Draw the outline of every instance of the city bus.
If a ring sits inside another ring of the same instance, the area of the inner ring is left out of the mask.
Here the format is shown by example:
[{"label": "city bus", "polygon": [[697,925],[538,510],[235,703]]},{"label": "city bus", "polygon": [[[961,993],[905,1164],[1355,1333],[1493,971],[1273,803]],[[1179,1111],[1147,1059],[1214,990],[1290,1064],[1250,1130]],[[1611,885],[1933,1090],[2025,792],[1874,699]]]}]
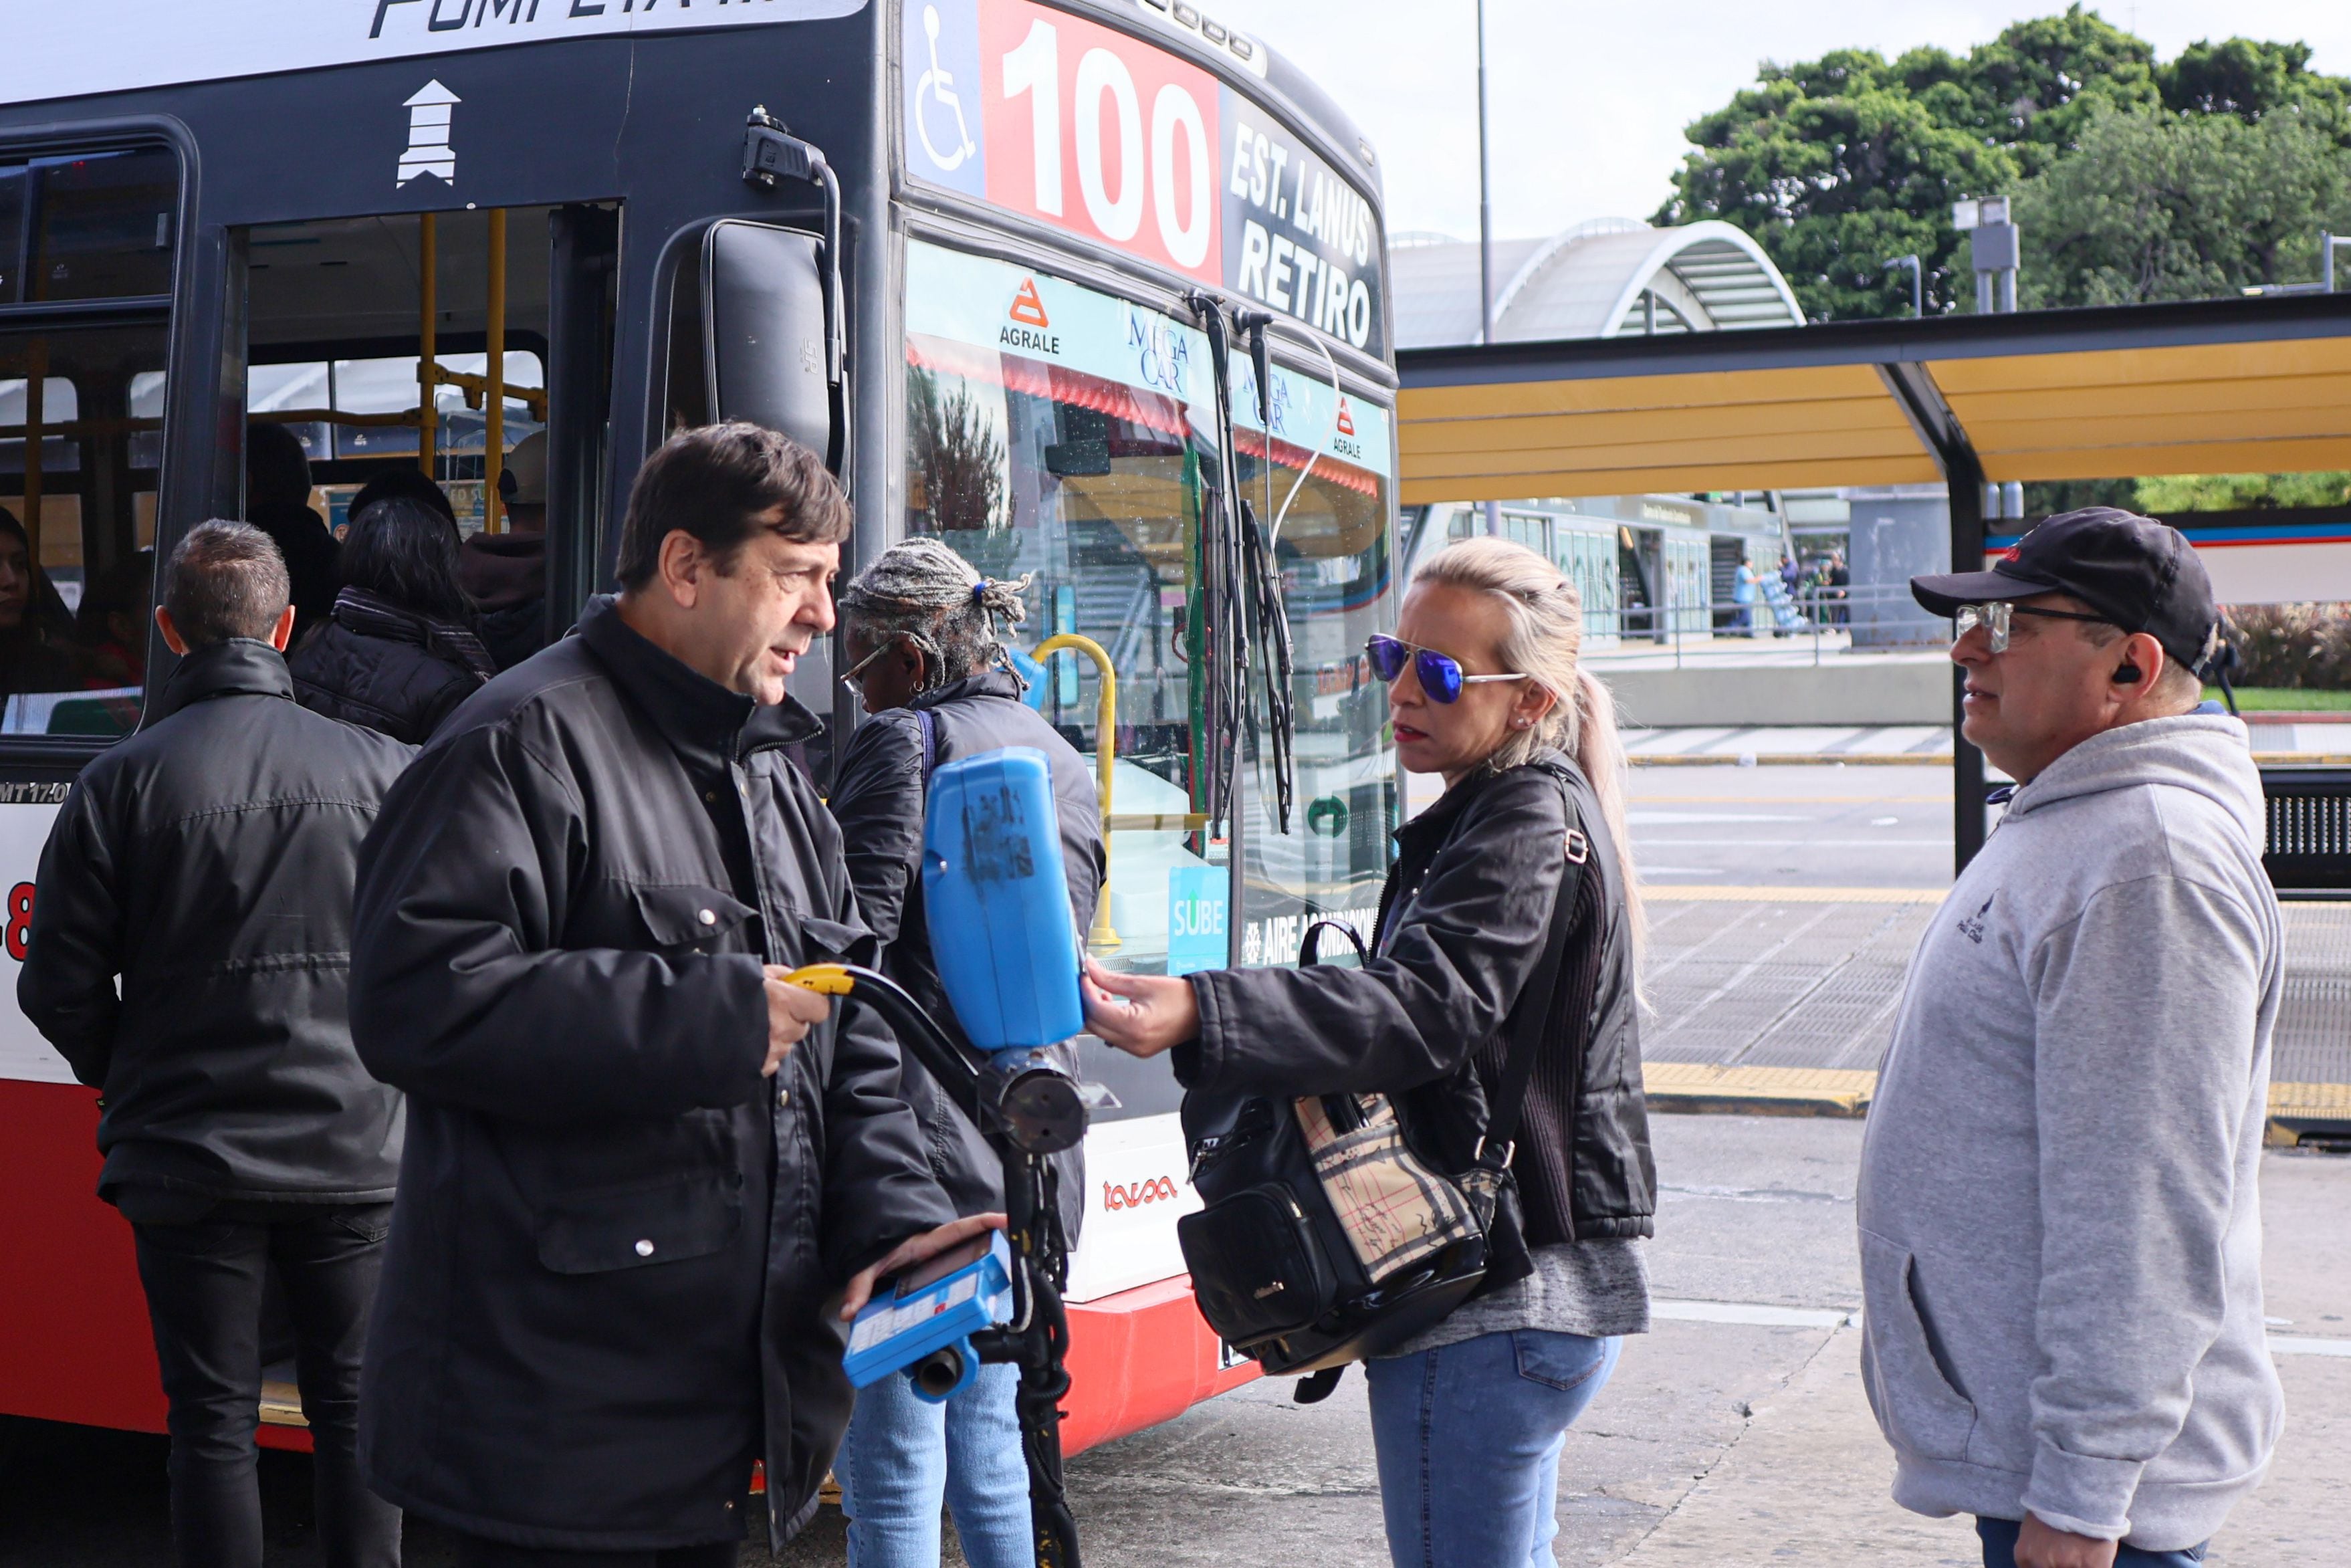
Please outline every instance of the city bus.
[{"label": "city bus", "polygon": [[[826,452],[855,505],[849,570],[909,534],[937,536],[993,578],[1029,577],[1029,621],[1011,652],[1034,703],[1095,762],[1110,821],[1109,886],[1088,945],[1111,967],[1179,973],[1225,962],[1290,963],[1311,918],[1370,923],[1397,806],[1382,692],[1359,656],[1366,634],[1394,624],[1396,444],[1379,162],[1324,94],[1257,39],[1179,0],[260,0],[231,9],[142,0],[126,6],[38,8],[13,16],[0,60],[0,863],[10,893],[0,1000],[0,1414],[161,1431],[163,1413],[127,1225],[95,1196],[97,1103],[14,1008],[40,846],[79,767],[137,723],[170,665],[146,625],[157,556],[199,519],[246,515],[244,444],[256,423],[290,427],[308,455],[322,518],[371,476],[418,465],[445,486],[467,528],[503,528],[498,478],[521,440],[544,444],[549,639],[611,579],[619,524],[637,465],[673,429],[735,416],[768,423]],[[1086,1221],[1071,1275],[1071,1450],[1165,1419],[1249,1375],[1196,1316],[1173,1232],[1191,1194],[1171,1073],[1081,1041],[1087,1071],[1110,1090],[1087,1144]],[[1230,668],[1232,594],[1264,604],[1246,713],[1288,699],[1290,747],[1264,747],[1205,695]],[[820,647],[795,688],[842,736],[858,717]],[[1215,569],[1209,544],[1254,525],[1269,567],[1247,581]],[[266,1390],[266,1441],[305,1444],[283,1367]],[[804,758],[821,787],[831,754],[820,742]]]}]

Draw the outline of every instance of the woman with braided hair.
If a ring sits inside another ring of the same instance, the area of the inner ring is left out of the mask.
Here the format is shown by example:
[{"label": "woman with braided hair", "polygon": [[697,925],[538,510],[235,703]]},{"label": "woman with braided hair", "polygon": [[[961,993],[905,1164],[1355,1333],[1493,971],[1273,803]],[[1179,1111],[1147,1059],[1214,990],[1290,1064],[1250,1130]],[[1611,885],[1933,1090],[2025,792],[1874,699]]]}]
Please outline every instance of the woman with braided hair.
[{"label": "woman with braided hair", "polygon": [[[885,551],[840,595],[849,664],[845,678],[871,716],[849,739],[831,808],[840,825],[860,915],[883,945],[879,967],[906,988],[951,1035],[959,1034],[933,961],[919,868],[927,783],[938,765],[1013,745],[1037,748],[1049,758],[1071,904],[1080,932],[1090,929],[1106,864],[1095,785],[1083,758],[1042,716],[1026,706],[998,632],[1024,621],[1027,580],[988,581],[940,541],[916,537]],[[890,1376],[861,1391],[838,1464],[852,1568],[937,1568],[942,1501],[952,1510],[964,1553],[973,1568],[1028,1568],[1035,1562],[1025,1464],[1014,1403],[1018,1368],[984,1365],[976,1383],[941,1406],[916,1400],[907,1379]],[[960,1110],[909,1057],[903,1092],[927,1132],[934,1171],[961,1216],[1002,1209],[1000,1161]],[[1062,1225],[1072,1246],[1084,1203],[1081,1155],[1054,1156]]]}]

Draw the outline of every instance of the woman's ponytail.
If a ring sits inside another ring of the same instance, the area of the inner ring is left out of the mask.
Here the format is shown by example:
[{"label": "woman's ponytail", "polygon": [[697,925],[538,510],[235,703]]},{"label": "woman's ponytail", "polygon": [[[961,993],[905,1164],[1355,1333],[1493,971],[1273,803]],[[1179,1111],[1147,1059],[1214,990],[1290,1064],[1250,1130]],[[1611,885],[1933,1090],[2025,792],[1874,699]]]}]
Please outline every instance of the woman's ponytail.
[{"label": "woman's ponytail", "polygon": [[1628,934],[1637,956],[1646,935],[1645,912],[1635,865],[1625,807],[1626,753],[1619,731],[1613,693],[1591,670],[1578,666],[1573,704],[1577,709],[1574,758],[1593,788],[1617,858],[1627,906]]}]

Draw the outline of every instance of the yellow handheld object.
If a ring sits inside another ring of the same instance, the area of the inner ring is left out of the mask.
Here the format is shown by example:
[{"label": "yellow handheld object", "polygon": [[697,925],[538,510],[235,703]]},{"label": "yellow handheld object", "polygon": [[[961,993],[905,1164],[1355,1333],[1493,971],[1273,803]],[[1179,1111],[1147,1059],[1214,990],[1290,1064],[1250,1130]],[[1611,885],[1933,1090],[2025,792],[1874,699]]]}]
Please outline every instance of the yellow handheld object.
[{"label": "yellow handheld object", "polygon": [[845,964],[828,963],[805,966],[790,972],[785,977],[789,983],[828,996],[848,996],[854,990],[855,977]]}]

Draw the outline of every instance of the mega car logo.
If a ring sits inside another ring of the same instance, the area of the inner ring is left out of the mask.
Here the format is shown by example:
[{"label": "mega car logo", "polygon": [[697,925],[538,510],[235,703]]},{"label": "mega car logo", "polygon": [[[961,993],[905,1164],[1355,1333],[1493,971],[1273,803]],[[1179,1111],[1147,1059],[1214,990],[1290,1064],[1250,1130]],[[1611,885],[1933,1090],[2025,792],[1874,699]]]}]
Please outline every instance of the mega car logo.
[{"label": "mega car logo", "polygon": [[1157,1202],[1176,1200],[1180,1194],[1171,1177],[1163,1176],[1143,1181],[1124,1184],[1105,1181],[1102,1185],[1103,1208],[1111,1210],[1135,1207]]}]

